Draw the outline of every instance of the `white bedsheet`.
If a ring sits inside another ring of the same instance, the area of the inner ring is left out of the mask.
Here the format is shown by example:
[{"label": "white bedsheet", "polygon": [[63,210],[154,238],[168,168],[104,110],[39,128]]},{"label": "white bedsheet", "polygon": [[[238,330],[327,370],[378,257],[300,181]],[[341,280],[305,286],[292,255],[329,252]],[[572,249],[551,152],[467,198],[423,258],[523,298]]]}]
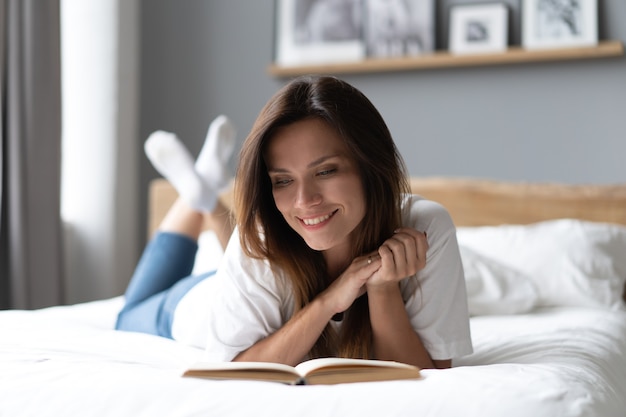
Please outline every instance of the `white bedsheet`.
[{"label": "white bedsheet", "polygon": [[111,330],[122,299],[115,299],[34,311],[0,311],[0,416],[72,417],[77,416],[182,416],[359,416],[479,416],[483,417],[626,416],[626,312],[570,307],[547,309],[527,315],[474,317],[471,322],[475,353],[456,362],[454,368],[447,370],[423,370],[423,380],[319,386],[287,386],[274,383],[200,380],[179,377],[185,366],[199,358],[202,352],[173,341],[146,335]]}]

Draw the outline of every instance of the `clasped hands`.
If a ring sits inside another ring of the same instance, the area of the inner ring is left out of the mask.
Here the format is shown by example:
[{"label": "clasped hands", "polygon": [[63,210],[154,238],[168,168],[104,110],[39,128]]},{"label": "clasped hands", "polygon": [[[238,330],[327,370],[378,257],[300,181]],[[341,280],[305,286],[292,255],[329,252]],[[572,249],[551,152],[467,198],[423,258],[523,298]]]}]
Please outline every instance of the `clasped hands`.
[{"label": "clasped hands", "polygon": [[384,291],[391,288],[397,288],[397,284],[400,280],[413,275],[425,267],[428,244],[426,234],[411,228],[404,228],[396,229],[393,235],[380,246],[377,251],[355,258],[345,271],[333,282],[324,293],[333,300],[334,309],[337,314],[349,308],[354,300],[366,292],[377,291]]}]

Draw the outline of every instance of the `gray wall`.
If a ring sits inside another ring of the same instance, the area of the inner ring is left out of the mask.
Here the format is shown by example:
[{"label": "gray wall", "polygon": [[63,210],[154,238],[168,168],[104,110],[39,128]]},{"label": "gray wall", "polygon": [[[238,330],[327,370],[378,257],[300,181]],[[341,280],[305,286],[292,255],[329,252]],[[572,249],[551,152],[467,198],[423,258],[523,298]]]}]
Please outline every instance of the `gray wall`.
[{"label": "gray wall", "polygon": [[[626,153],[626,58],[471,68],[464,68],[341,76],[367,94],[386,119],[412,175],[455,175],[512,180],[555,181],[570,183],[626,182],[623,160]],[[199,151],[209,122],[219,114],[227,114],[238,126],[240,142],[245,137],[262,105],[287,80],[273,78],[265,73],[273,54],[274,0],[143,0],[141,8],[141,98],[140,145],[152,130],[162,129],[176,132],[194,153]],[[626,41],[626,3],[622,0],[600,0],[600,38]],[[446,48],[447,11],[450,4],[466,1],[438,1],[438,48]],[[520,44],[518,1],[507,0],[513,9],[511,43]],[[144,158],[140,163],[142,190],[156,174]]]}]

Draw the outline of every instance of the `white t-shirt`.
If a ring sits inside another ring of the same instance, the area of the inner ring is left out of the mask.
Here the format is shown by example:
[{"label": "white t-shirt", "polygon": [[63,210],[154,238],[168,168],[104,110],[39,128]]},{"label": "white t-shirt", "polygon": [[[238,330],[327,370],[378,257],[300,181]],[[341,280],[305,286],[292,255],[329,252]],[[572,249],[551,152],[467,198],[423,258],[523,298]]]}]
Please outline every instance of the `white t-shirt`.
[{"label": "white t-shirt", "polygon": [[[205,348],[206,359],[213,361],[230,361],[239,353],[281,328],[293,316],[294,304],[290,281],[282,274],[275,274],[267,262],[250,258],[244,255],[241,249],[238,236],[235,232],[227,247],[217,273],[194,287],[181,300],[175,313],[172,332],[174,339],[188,344]],[[411,194],[403,201],[403,226],[427,232],[429,246],[425,268],[417,274],[418,286],[410,284],[410,277],[401,281],[401,290],[410,321],[433,360],[443,360],[463,356],[472,352],[465,281],[456,236],[456,229],[446,209],[439,204]]]}]

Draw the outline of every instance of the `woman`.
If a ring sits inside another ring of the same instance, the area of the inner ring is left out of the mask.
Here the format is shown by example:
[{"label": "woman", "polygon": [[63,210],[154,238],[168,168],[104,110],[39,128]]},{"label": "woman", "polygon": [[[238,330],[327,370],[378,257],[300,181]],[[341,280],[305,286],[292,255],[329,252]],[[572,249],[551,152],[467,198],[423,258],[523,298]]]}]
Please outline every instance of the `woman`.
[{"label": "woman", "polygon": [[[308,357],[339,356],[383,359],[410,363],[423,368],[450,368],[452,358],[472,352],[464,280],[454,226],[443,206],[409,194],[404,165],[382,117],[368,99],[351,85],[332,77],[305,77],[294,80],[278,92],[263,108],[241,150],[234,193],[237,232],[230,241],[215,277],[194,285],[176,306],[176,315],[193,298],[206,300],[206,359],[279,362],[294,365]],[[197,333],[198,326],[190,326],[187,333]],[[186,235],[196,237],[199,228]]]}]

